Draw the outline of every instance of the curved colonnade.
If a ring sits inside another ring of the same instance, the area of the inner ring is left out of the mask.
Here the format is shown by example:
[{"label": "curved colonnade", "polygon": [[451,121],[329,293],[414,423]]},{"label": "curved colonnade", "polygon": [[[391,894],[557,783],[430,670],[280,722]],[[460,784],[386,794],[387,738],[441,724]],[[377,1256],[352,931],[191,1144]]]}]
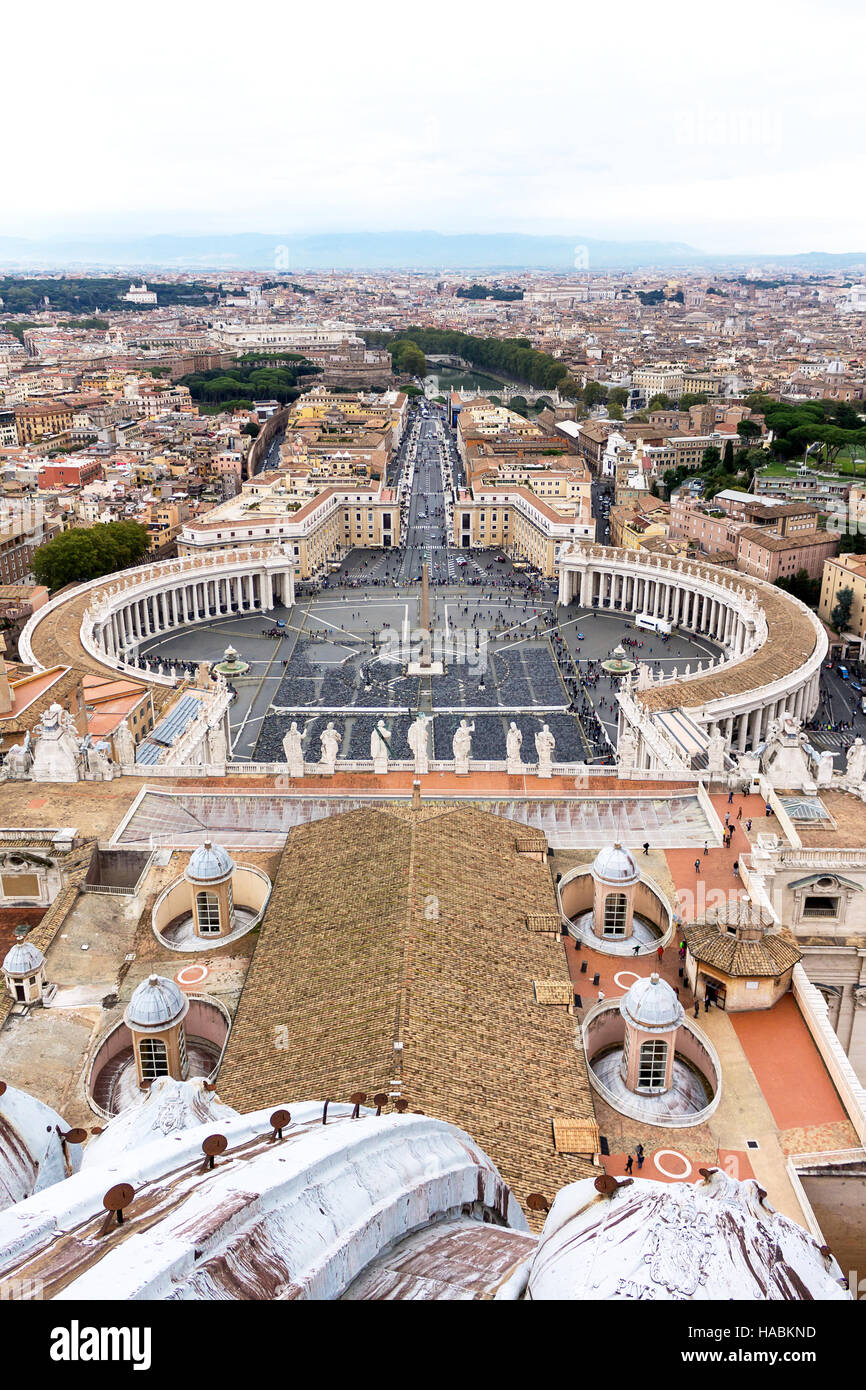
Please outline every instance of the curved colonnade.
[{"label": "curved colonnade", "polygon": [[712,639],[723,647],[726,655],[709,670],[677,674],[641,687],[640,682],[631,684],[633,698],[651,714],[685,708],[707,734],[721,733],[728,749],[736,753],[758,747],[773,720],[788,714],[805,721],[813,715],[819,701],[820,670],[828,649],[827,635],[817,616],[801,602],[768,583],[742,574],[693,561],[656,557],[629,550],[592,545],[563,547],[559,560],[559,604],[578,603],[584,607],[657,617],[683,631]]},{"label": "curved colonnade", "polygon": [[[22,632],[19,644],[21,660],[41,670],[57,664],[58,656],[81,661],[83,665],[128,673],[156,685],[174,686],[178,678],[174,674],[142,667],[138,655],[141,644],[150,638],[186,626],[232,615],[269,611],[277,602],[288,608],[294,603],[294,574],[292,556],[279,546],[208,552],[202,555],[158,562],[94,580],[59,596],[33,614]],[[59,622],[67,629],[65,645],[60,651],[55,638]]]}]

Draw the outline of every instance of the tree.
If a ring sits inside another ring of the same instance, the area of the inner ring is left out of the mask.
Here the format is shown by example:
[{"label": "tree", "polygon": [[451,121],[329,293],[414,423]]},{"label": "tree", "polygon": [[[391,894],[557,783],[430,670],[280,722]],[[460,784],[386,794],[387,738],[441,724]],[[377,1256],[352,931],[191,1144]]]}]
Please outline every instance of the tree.
[{"label": "tree", "polygon": [[648,407],[649,411],[660,410],[669,410],[675,407],[676,403],[667,393],[662,392],[655,395],[650,401]]},{"label": "tree", "polygon": [[716,446],[709,446],[703,452],[701,462],[701,467],[702,471],[718,467],[721,464],[722,458],[720,451]]},{"label": "tree", "polygon": [[621,421],[623,420],[624,416],[622,405],[608,402],[608,415],[610,419]]},{"label": "tree", "polygon": [[680,399],[679,406],[681,411],[686,411],[693,405],[707,403],[708,399],[707,393],[703,392],[697,392],[695,393],[684,393]]},{"label": "tree", "polygon": [[726,472],[731,473],[734,467],[734,457],[733,442],[729,439],[725,442],[723,457],[723,466]]},{"label": "tree", "polygon": [[148,547],[148,534],[145,528],[136,522],[121,521],[65,531],[37,549],[33,555],[32,566],[37,582],[54,591],[70,583],[80,583],[131,565],[141,559]]},{"label": "tree", "polygon": [[750,419],[744,419],[737,424],[737,432],[743,442],[760,437],[761,433],[760,426]]},{"label": "tree", "polygon": [[590,409],[594,406],[605,402],[607,398],[607,393],[604,387],[596,381],[587,381],[583,394],[584,404]]},{"label": "tree", "polygon": [[608,393],[608,405],[617,405],[623,407],[627,404],[628,398],[628,392],[626,388],[620,387],[612,387]]},{"label": "tree", "polygon": [[839,590],[837,594],[837,601],[831,613],[831,623],[837,633],[841,633],[848,625],[853,604],[854,594],[852,587],[846,587]]}]

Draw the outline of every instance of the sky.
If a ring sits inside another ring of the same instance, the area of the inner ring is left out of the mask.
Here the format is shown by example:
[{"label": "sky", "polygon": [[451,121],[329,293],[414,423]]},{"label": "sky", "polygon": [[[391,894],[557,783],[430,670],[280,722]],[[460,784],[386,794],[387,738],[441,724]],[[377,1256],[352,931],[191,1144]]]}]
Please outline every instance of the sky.
[{"label": "sky", "polygon": [[249,3],[243,6],[151,0],[145,8],[88,0],[79,8],[49,1],[38,8],[9,6],[4,21],[4,50],[34,57],[4,67],[4,150],[0,237],[99,234],[368,231],[517,232],[684,242],[708,252],[866,251],[862,68],[866,42],[866,7],[861,0],[729,0],[720,8],[672,0],[529,7],[506,0],[437,0],[434,5]]}]

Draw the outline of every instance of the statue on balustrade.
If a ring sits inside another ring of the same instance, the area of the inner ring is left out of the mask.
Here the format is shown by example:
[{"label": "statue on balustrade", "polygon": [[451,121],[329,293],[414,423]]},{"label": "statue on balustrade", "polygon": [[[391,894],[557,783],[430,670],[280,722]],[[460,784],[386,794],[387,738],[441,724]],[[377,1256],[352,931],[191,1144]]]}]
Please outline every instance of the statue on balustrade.
[{"label": "statue on balustrade", "polygon": [[302,747],[302,736],[296,721],[293,721],[282,742],[288,768],[289,777],[304,777],[304,757]]},{"label": "statue on balustrade", "polygon": [[343,737],[335,728],[333,722],[329,721],[326,728],[320,736],[321,751],[321,764],[324,770],[331,774],[334,773],[340,745]]},{"label": "statue on balustrade", "polygon": [[471,750],[471,734],[475,728],[475,723],[469,724],[466,719],[462,718],[452,740],[452,747],[456,773],[464,775],[469,773],[469,762]]}]

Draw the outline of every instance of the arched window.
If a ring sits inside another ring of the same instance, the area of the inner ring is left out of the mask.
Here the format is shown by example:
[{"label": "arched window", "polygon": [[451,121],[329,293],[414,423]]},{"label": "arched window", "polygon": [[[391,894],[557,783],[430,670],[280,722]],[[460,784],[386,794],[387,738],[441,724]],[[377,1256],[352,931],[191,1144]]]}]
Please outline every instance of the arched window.
[{"label": "arched window", "polygon": [[203,891],[199,891],[196,896],[198,925],[200,934],[218,934],[220,929],[219,900],[217,895]]},{"label": "arched window", "polygon": [[650,1039],[641,1044],[639,1056],[638,1075],[638,1090],[649,1092],[661,1091],[665,1088],[668,1042],[663,1039]]},{"label": "arched window", "polygon": [[619,893],[609,893],[605,899],[603,932],[605,936],[618,937],[625,936],[627,912],[627,898],[625,894]]},{"label": "arched window", "polygon": [[168,1075],[167,1049],[163,1040],[156,1038],[141,1038],[139,1042],[139,1057],[142,1080],[152,1080],[160,1076]]}]

